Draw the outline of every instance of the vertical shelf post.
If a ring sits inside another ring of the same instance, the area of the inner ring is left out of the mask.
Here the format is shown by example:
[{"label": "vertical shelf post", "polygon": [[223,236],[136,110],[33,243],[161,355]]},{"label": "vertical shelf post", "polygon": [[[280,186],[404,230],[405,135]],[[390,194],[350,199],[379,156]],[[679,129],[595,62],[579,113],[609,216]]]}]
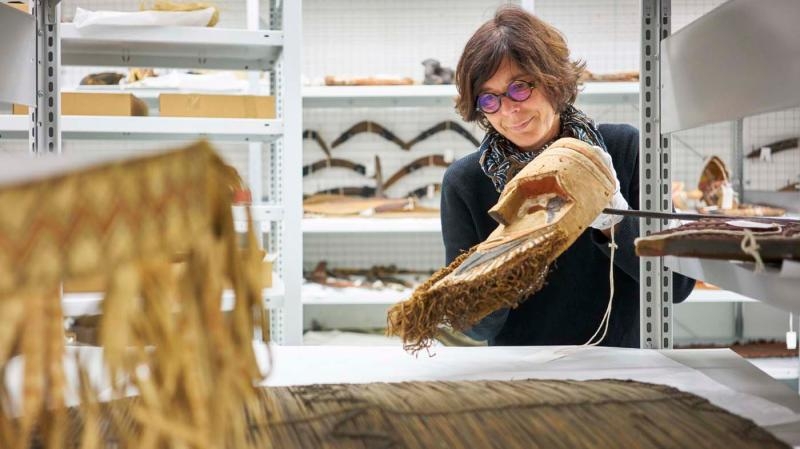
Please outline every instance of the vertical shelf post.
[{"label": "vertical shelf post", "polygon": [[272,168],[271,173],[272,192],[284,206],[284,219],[274,227],[271,237],[280,254],[278,266],[285,285],[285,298],[282,308],[271,312],[271,326],[274,340],[281,345],[302,345],[303,310],[301,297],[302,275],[302,180],[300,176],[302,164],[302,101],[300,81],[302,46],[302,0],[287,1],[277,0],[271,11],[272,29],[281,29],[284,34],[284,46],[282,54],[270,83],[276,95],[276,103],[284,124],[284,135],[274,143],[271,155]]},{"label": "vertical shelf post", "polygon": [[[670,149],[669,135],[661,135],[660,122],[660,42],[670,34],[670,0],[641,0],[641,45],[640,109],[641,113],[640,140],[640,209],[648,211],[672,211],[671,196]],[[642,257],[640,267],[640,347],[653,349],[672,348],[672,297],[671,272],[660,257]],[[642,218],[640,222],[640,234],[644,236],[661,231],[668,222],[665,220]]]},{"label": "vertical shelf post", "polygon": [[32,13],[36,21],[36,64],[37,70],[36,93],[36,108],[30,108],[30,116],[31,120],[29,138],[31,152],[41,155],[51,153],[61,153],[61,145],[59,79],[60,61],[60,46],[59,29],[60,9],[58,0],[34,0]]}]

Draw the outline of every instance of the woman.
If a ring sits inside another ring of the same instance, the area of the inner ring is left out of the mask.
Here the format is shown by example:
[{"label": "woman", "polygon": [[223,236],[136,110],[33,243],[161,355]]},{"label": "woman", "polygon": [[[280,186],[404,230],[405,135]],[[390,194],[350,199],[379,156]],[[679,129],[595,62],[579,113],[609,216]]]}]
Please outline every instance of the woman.
[{"label": "woman", "polygon": [[[573,106],[577,93],[577,81],[584,64],[571,61],[564,38],[556,29],[515,5],[498,8],[494,18],[481,26],[467,43],[456,70],[456,83],[459,94],[456,107],[464,121],[477,121],[487,132],[478,151],[456,161],[445,173],[442,190],[441,216],[447,263],[451,263],[459,254],[486,239],[498,224],[486,212],[496,203],[505,182],[559,137],[575,137],[596,146],[618,179],[618,190],[609,207],[638,209],[639,186],[638,173],[638,130],[628,125],[595,125],[593,121]],[[587,343],[600,324],[608,304],[610,252],[608,245],[612,230],[617,247],[614,263],[614,298],[608,331],[601,345],[639,347],[639,259],[635,256],[633,241],[639,234],[638,219],[601,214],[581,236],[553,264],[544,287],[513,310],[501,309],[489,315],[466,333],[476,340],[487,340],[492,345],[572,345]],[[675,273],[673,285],[674,302],[685,300],[695,282]]]}]

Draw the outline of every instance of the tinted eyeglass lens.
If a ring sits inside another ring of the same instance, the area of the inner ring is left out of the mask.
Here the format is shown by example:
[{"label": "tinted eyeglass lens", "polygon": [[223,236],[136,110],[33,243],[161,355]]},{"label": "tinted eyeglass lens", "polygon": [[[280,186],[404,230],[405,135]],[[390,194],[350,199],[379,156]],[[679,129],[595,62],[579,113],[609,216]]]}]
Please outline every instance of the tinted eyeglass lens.
[{"label": "tinted eyeglass lens", "polygon": [[478,108],[485,113],[492,113],[497,111],[500,107],[500,99],[497,95],[485,93],[478,96]]},{"label": "tinted eyeglass lens", "polygon": [[507,90],[507,96],[516,101],[522,101],[526,100],[530,97],[531,93],[531,85],[525,82],[519,81],[515,81],[510,83]]}]

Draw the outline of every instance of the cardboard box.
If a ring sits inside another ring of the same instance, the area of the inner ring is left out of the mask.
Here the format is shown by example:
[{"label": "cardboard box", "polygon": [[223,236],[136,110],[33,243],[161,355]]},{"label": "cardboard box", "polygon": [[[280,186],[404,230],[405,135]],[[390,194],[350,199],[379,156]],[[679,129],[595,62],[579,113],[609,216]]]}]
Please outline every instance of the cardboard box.
[{"label": "cardboard box", "polygon": [[159,107],[161,116],[170,117],[198,117],[221,118],[254,118],[269,119],[276,118],[275,97],[271,96],[237,95],[175,94],[159,94]]},{"label": "cardboard box", "polygon": [[25,2],[19,1],[12,1],[5,3],[5,4],[18,10],[28,13],[30,13],[29,9],[29,5]]},{"label": "cardboard box", "polygon": [[26,115],[30,112],[28,110],[28,106],[16,104],[12,104],[12,108],[11,113],[15,115]]},{"label": "cardboard box", "polygon": [[[61,97],[61,115],[114,116],[144,116],[148,115],[147,105],[141,100],[129,93],[104,93],[62,92]],[[23,115],[28,114],[28,106],[14,104],[12,108],[12,114]]]}]

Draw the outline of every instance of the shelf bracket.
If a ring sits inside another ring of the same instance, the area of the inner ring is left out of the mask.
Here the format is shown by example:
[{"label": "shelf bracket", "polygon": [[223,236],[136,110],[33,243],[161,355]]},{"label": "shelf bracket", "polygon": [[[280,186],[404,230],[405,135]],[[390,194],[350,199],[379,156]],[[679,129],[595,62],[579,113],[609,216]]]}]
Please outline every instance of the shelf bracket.
[{"label": "shelf bracket", "polygon": [[[670,0],[641,0],[641,44],[640,109],[641,115],[640,138],[640,210],[672,212],[671,195],[670,148],[669,136],[660,134],[660,42],[670,34],[671,8]],[[642,257],[640,265],[640,348],[669,349],[673,346],[672,313],[672,273],[659,257]],[[640,234],[644,236],[661,231],[667,224],[667,220],[640,218]]]}]

